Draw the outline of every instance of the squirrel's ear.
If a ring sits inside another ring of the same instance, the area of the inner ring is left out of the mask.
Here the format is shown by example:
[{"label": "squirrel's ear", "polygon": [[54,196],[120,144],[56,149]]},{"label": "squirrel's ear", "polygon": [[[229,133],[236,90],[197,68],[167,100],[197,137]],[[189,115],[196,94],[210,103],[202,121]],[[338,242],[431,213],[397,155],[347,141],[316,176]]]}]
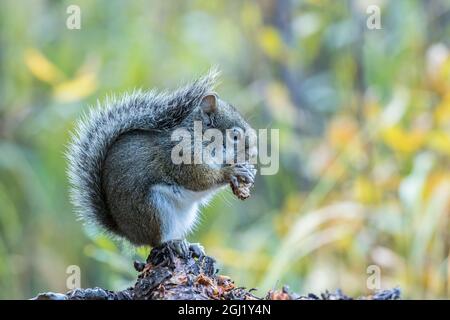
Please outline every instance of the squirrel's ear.
[{"label": "squirrel's ear", "polygon": [[216,94],[212,93],[204,96],[201,101],[200,106],[201,109],[204,113],[209,114],[215,112],[217,109],[218,98]]}]

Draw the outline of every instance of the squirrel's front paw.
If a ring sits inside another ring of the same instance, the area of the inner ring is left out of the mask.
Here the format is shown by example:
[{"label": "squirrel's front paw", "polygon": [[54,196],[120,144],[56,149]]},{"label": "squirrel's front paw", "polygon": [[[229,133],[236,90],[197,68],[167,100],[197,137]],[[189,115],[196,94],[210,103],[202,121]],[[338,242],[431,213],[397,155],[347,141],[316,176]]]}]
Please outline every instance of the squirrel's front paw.
[{"label": "squirrel's front paw", "polygon": [[227,167],[229,171],[229,175],[228,178],[233,192],[239,199],[243,200],[247,199],[250,195],[250,188],[253,186],[256,172],[254,165],[250,164],[237,164]]}]

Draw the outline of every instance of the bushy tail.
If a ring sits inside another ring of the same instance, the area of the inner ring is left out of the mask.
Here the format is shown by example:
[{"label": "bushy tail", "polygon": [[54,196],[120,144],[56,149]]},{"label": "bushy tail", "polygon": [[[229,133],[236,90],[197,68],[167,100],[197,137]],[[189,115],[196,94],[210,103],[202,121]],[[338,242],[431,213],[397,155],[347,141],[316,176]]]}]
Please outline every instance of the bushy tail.
[{"label": "bushy tail", "polygon": [[218,70],[214,69],[201,78],[173,92],[160,92],[152,91],[148,92],[136,91],[118,99],[114,98],[109,98],[103,106],[98,103],[97,107],[90,110],[77,124],[67,151],[69,181],[71,185],[71,199],[79,216],[87,223],[94,223],[113,233],[119,232],[116,224],[108,210],[102,188],[102,172],[107,152],[119,136],[133,130],[170,129],[183,120],[199,103],[202,97],[213,90],[218,74]]}]

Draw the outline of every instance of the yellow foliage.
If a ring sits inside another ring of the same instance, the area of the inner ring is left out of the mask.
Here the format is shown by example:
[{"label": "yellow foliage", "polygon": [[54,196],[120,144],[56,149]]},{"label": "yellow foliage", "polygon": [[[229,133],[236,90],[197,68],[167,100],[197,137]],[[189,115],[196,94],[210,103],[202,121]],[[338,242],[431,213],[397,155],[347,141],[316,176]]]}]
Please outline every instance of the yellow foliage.
[{"label": "yellow foliage", "polygon": [[54,84],[63,79],[64,77],[63,73],[39,51],[34,48],[30,48],[25,51],[25,63],[28,68],[33,75],[40,80],[52,84]]},{"label": "yellow foliage", "polygon": [[70,102],[78,100],[85,97],[89,95],[96,90],[97,86],[97,78],[95,72],[90,72],[88,73],[82,74],[71,80],[63,82],[59,84],[54,87],[54,98],[60,102]]},{"label": "yellow foliage", "polygon": [[344,147],[356,136],[358,132],[358,128],[355,120],[348,117],[338,117],[331,122],[328,131],[327,135],[330,142],[332,146],[337,147]]},{"label": "yellow foliage", "polygon": [[84,65],[77,71],[75,78],[67,80],[61,70],[46,58],[41,52],[34,48],[30,48],[26,50],[24,58],[25,59],[25,63],[32,74],[40,80],[48,83],[53,86],[53,97],[59,102],[72,102],[83,98],[89,95],[97,89],[97,77],[95,72],[90,69],[92,69],[90,64]]},{"label": "yellow foliage", "polygon": [[114,251],[116,250],[116,246],[114,242],[109,238],[108,237],[103,235],[100,235],[95,238],[95,242],[97,246],[108,251]]},{"label": "yellow foliage", "polygon": [[450,133],[442,131],[434,131],[429,134],[428,144],[430,148],[435,150],[444,154],[450,155]]},{"label": "yellow foliage", "polygon": [[293,212],[297,213],[300,209],[302,204],[302,201],[300,195],[296,193],[293,194],[288,196],[286,199],[284,206],[284,210],[285,210],[288,212]]},{"label": "yellow foliage", "polygon": [[450,57],[447,48],[441,44],[433,45],[428,49],[427,70],[428,68],[429,81],[430,87],[435,91],[441,94],[444,94],[450,90]]},{"label": "yellow foliage", "polygon": [[428,200],[442,183],[450,182],[450,175],[448,172],[436,171],[429,175],[423,189],[422,193],[424,200]]},{"label": "yellow foliage", "polygon": [[446,95],[441,102],[436,108],[434,113],[434,117],[437,124],[441,126],[444,126],[449,125],[450,127],[450,92],[446,94]]},{"label": "yellow foliage", "polygon": [[426,132],[420,129],[415,129],[409,132],[398,126],[394,126],[386,129],[382,132],[382,137],[385,143],[394,150],[399,152],[408,153],[412,153],[422,148],[426,140]]},{"label": "yellow foliage", "polygon": [[437,85],[441,90],[442,91],[448,92],[450,89],[450,57],[447,57],[447,58],[442,64],[436,79]]},{"label": "yellow foliage", "polygon": [[260,29],[259,39],[258,37],[260,46],[261,46],[265,54],[274,59],[283,59],[285,51],[283,42],[278,32],[274,28],[270,27],[264,27]]},{"label": "yellow foliage", "polygon": [[381,200],[381,195],[379,190],[370,179],[366,176],[359,176],[356,180],[354,184],[354,195],[357,201],[362,203],[369,204],[374,203]]},{"label": "yellow foliage", "polygon": [[354,237],[353,234],[348,234],[339,239],[334,243],[334,248],[335,246],[336,250],[343,250],[348,252],[348,251],[352,249],[354,241]]},{"label": "yellow foliage", "polygon": [[304,200],[301,194],[295,193],[288,196],[285,201],[284,206],[279,215],[274,218],[274,229],[278,235],[283,235],[287,234],[291,227],[293,222],[298,218],[298,213],[301,209]]},{"label": "yellow foliage", "polygon": [[298,118],[297,110],[290,100],[289,94],[286,87],[277,82],[272,82],[267,86],[267,90],[266,99],[271,112],[275,119],[281,122],[295,126]]},{"label": "yellow foliage", "polygon": [[244,25],[250,27],[250,28],[258,26],[261,24],[261,15],[259,7],[254,3],[249,1],[245,1],[247,2],[243,2],[241,12],[241,19]]}]

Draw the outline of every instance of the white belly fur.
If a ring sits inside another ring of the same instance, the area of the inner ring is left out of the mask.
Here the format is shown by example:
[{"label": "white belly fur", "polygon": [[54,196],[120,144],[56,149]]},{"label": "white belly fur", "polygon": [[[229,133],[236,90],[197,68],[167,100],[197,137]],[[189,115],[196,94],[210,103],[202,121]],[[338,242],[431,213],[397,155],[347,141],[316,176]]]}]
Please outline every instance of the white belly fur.
[{"label": "white belly fur", "polygon": [[161,185],[154,185],[151,189],[151,194],[153,202],[161,216],[162,226],[161,233],[163,242],[174,239],[182,239],[195,227],[198,221],[199,206],[207,204],[218,188],[210,190],[198,192],[189,190],[185,188],[159,184]]}]

